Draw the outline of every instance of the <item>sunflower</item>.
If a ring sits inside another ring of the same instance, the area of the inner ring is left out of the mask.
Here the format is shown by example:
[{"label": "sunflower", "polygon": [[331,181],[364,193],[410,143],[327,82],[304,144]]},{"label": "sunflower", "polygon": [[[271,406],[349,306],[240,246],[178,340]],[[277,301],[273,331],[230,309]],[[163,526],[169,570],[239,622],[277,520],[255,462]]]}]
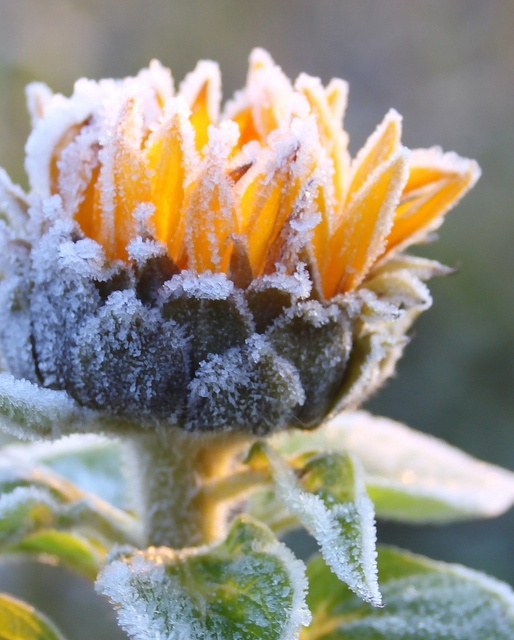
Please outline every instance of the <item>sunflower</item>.
[{"label": "sunflower", "polygon": [[401,143],[401,117],[392,109],[352,160],[342,122],[347,98],[347,83],[335,78],[325,88],[319,79],[301,74],[293,85],[264,50],[252,52],[246,86],[221,109],[221,77],[216,63],[202,61],[175,92],[170,71],[155,61],[135,77],[122,80],[78,81],[70,98],[54,95],[42,84],[31,85],[27,92],[34,126],[27,145],[28,195],[1,174],[2,206],[5,214],[0,338],[5,367],[16,379],[24,378],[36,387],[59,392],[80,411],[137,422],[143,428],[165,429],[172,425],[191,431],[244,430],[259,434],[291,426],[311,429],[333,413],[359,404],[393,371],[413,319],[432,302],[423,280],[447,270],[436,262],[407,255],[404,249],[427,238],[480,175],[477,163],[436,148],[408,151]]}]

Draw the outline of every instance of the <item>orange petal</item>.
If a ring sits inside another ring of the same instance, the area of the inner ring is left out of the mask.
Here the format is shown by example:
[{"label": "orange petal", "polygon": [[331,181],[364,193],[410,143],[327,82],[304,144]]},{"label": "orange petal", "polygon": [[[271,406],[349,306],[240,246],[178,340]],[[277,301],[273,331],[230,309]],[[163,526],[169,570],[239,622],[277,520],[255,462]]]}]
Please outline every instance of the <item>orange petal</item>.
[{"label": "orange petal", "polygon": [[142,115],[140,106],[135,98],[130,98],[122,110],[114,133],[107,141],[100,153],[101,166],[99,178],[100,196],[102,213],[101,222],[101,242],[109,258],[127,259],[126,246],[137,232],[134,213],[138,204],[151,202],[151,191],[147,168],[141,148],[141,144],[143,136]]},{"label": "orange petal", "polygon": [[[332,159],[334,173],[333,174],[334,197],[337,202],[342,202],[349,170],[348,137],[341,124],[341,120],[334,116],[333,106],[329,102],[328,96],[319,79],[301,73],[295,84],[295,88],[306,97],[312,112],[316,119],[320,140],[328,155]],[[335,87],[339,93],[343,88],[335,82],[331,90],[335,95]],[[337,105],[337,110],[340,111],[341,105]]]},{"label": "orange petal", "polygon": [[390,231],[396,206],[407,179],[408,171],[408,159],[407,150],[400,148],[395,154],[377,168],[351,202],[345,211],[343,220],[333,235],[330,242],[330,252],[331,261],[324,274],[323,285],[325,295],[329,298],[337,293],[354,289],[363,281],[374,262],[383,250],[385,241]]},{"label": "orange petal", "polygon": [[185,98],[191,109],[190,119],[196,133],[196,147],[198,151],[202,150],[208,140],[208,126],[218,121],[221,96],[221,75],[218,65],[211,61],[200,61],[194,71],[186,76],[180,87],[179,95]]},{"label": "orange petal", "polygon": [[238,233],[238,227],[231,179],[226,170],[227,159],[237,141],[238,131],[234,123],[226,122],[217,127],[209,127],[209,139],[197,174],[186,192],[186,202],[187,212],[184,247],[184,256],[178,261],[199,272],[209,270],[217,272],[228,272],[233,234]]},{"label": "orange petal", "polygon": [[251,54],[246,87],[240,95],[241,109],[251,108],[252,114],[253,128],[258,134],[260,142],[264,142],[270,133],[279,127],[283,123],[290,119],[291,115],[293,88],[289,79],[275,63],[267,51],[260,49],[254,49]]},{"label": "orange petal", "polygon": [[387,241],[387,251],[399,246],[405,247],[421,239],[427,232],[440,224],[445,213],[454,206],[476,182],[480,175],[480,169],[475,161],[462,158],[453,153],[443,154],[438,148],[413,151],[411,156],[409,177],[394,219],[394,225]]},{"label": "orange petal", "polygon": [[368,139],[364,147],[360,150],[352,164],[352,176],[348,190],[346,202],[350,202],[353,197],[363,185],[376,168],[386,161],[399,149],[401,134],[401,116],[394,110],[390,110],[386,115],[382,122]]},{"label": "orange petal", "polygon": [[169,254],[174,261],[178,260],[183,242],[185,217],[184,212],[184,203],[186,183],[194,167],[198,161],[194,146],[195,132],[189,120],[189,112],[186,108],[176,107],[173,111],[169,111],[149,137],[145,149],[151,185],[152,201],[155,206],[155,211],[152,219],[155,229],[156,238],[167,244]]}]

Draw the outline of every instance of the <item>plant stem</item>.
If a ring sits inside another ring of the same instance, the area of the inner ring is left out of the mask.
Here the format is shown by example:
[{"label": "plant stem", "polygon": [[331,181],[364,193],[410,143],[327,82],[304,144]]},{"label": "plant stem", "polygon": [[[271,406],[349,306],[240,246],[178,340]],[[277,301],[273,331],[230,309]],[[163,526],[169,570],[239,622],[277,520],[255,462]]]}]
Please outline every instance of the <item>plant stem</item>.
[{"label": "plant stem", "polygon": [[236,463],[238,453],[252,441],[248,436],[235,432],[216,434],[191,434],[178,429],[171,429],[164,432],[149,431],[132,434],[129,443],[130,462],[127,466],[137,501],[136,507],[142,518],[146,545],[165,546],[177,549],[209,543],[223,535],[226,528],[227,507],[222,497],[201,490],[208,482],[227,476]]}]

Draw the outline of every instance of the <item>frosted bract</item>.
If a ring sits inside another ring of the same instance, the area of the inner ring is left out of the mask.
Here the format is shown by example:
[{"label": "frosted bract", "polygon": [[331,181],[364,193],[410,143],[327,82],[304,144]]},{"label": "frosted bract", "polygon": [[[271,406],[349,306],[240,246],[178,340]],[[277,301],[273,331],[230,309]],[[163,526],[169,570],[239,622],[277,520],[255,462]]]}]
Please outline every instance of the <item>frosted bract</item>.
[{"label": "frosted bract", "polygon": [[200,62],[175,93],[170,72],[155,61],[133,78],[77,81],[71,98],[53,94],[43,84],[30,85],[27,97],[34,127],[27,144],[26,168],[31,189],[27,195],[0,172],[1,241],[0,340],[3,366],[12,374],[45,389],[61,391],[106,424],[112,417],[140,423],[146,428],[177,426],[190,430],[247,430],[261,434],[290,426],[314,428],[330,414],[358,405],[393,372],[413,319],[432,302],[423,280],[444,270],[425,261],[424,266],[399,252],[440,223],[443,215],[472,185],[480,174],[475,162],[432,148],[408,153],[401,144],[401,118],[391,110],[352,162],[348,152],[348,136],[341,125],[348,86],[337,78],[326,85],[304,73],[293,84],[264,50],[252,52],[246,86],[222,109],[220,72],[215,62]]}]

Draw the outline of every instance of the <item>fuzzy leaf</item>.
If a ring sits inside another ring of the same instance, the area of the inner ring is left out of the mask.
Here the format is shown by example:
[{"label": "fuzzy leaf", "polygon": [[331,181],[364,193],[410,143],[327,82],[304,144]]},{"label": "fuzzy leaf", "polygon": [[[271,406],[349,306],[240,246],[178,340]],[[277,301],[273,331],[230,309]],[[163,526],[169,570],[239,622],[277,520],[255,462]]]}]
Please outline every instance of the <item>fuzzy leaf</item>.
[{"label": "fuzzy leaf", "polygon": [[491,517],[501,514],[514,504],[514,474],[476,459],[434,437],[417,432],[397,422],[362,412],[342,414],[313,432],[291,432],[278,434],[273,440],[274,445],[284,453],[319,450],[348,451],[362,461],[368,493],[375,505],[377,516],[405,522],[442,522],[462,520],[473,517]]},{"label": "fuzzy leaf", "polygon": [[2,455],[6,458],[30,463],[36,466],[44,465],[65,478],[84,491],[92,493],[118,507],[123,508],[127,507],[127,498],[126,479],[122,471],[122,444],[117,440],[110,439],[90,434],[85,435],[72,435],[60,441],[11,445],[2,449]]},{"label": "fuzzy leaf", "polygon": [[0,640],[64,640],[62,636],[48,619],[26,603],[5,594],[0,594]]},{"label": "fuzzy leaf", "polygon": [[375,531],[373,506],[366,493],[359,466],[353,458],[344,453],[306,454],[292,461],[292,467],[268,445],[258,442],[249,454],[249,463],[255,466],[262,466],[264,460],[269,464],[275,485],[276,494],[290,513],[294,514],[315,538],[327,563],[340,580],[344,581],[358,596],[375,605],[381,605],[376,573]]},{"label": "fuzzy leaf", "polygon": [[313,615],[312,625],[302,633],[302,640],[420,640],[511,640],[514,636],[514,594],[509,586],[480,573],[460,566],[437,562],[393,548],[383,547],[379,549],[379,576],[385,607],[378,609],[361,602],[330,572],[320,556],[315,558],[308,565],[309,590],[308,603]]},{"label": "fuzzy leaf", "polygon": [[80,410],[74,402],[65,392],[42,388],[26,380],[19,380],[8,374],[0,373],[0,428],[10,434],[23,439],[55,438],[73,431],[75,425],[81,421]]},{"label": "fuzzy leaf", "polygon": [[303,564],[262,525],[245,518],[238,518],[234,522],[225,540],[210,546],[176,551],[163,547],[142,551],[122,549],[114,559],[104,568],[97,581],[97,589],[111,599],[118,611],[119,622],[132,639],[139,640],[154,640],[161,637],[170,640],[221,640],[227,638],[239,638],[265,640],[283,640],[297,638],[301,626],[309,623],[310,616],[304,602],[305,580]]}]

